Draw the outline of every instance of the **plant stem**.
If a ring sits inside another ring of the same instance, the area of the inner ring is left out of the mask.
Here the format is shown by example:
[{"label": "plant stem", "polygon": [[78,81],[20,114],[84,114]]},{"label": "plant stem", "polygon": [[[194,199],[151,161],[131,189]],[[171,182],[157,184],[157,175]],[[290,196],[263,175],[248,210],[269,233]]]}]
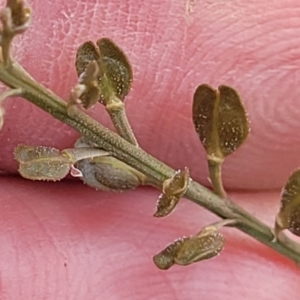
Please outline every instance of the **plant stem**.
[{"label": "plant stem", "polygon": [[106,109],[109,114],[112,121],[119,135],[132,144],[136,146],[138,146],[138,144],[130,125],[127,118],[125,109],[124,104],[121,100],[117,99],[117,101],[110,101],[105,105]]},{"label": "plant stem", "polygon": [[110,154],[109,153],[100,149],[93,147],[84,147],[80,148],[68,148],[61,151],[61,155],[62,154],[68,158],[73,164],[80,160],[86,159],[90,159],[101,156],[107,156]]},{"label": "plant stem", "polygon": [[0,94],[0,131],[3,126],[4,122],[4,117],[5,111],[3,107],[2,106],[3,103],[6,98],[14,96],[18,96],[21,95],[22,91],[20,88],[18,89],[10,89],[5,91]]},{"label": "plant stem", "polygon": [[[20,65],[15,62],[7,68],[0,62],[0,80],[4,83],[12,88],[21,88],[23,97],[58,119],[69,125],[94,142],[101,148],[109,152],[115,157],[148,176],[157,187],[160,188],[164,180],[173,176],[175,171],[163,163],[151,156],[141,149],[131,144],[113,132],[103,126],[77,108],[71,116],[68,115],[66,102],[34,80],[31,76],[24,71]],[[271,229],[266,225],[242,209],[229,199],[222,199],[217,195],[192,180],[184,196],[224,219],[233,219],[237,220],[236,227],[261,242],[290,259],[297,263],[300,263],[300,249],[299,245],[284,244],[279,241],[274,241],[274,236]]]},{"label": "plant stem", "polygon": [[227,196],[226,192],[224,189],[222,179],[222,169],[223,159],[220,159],[216,157],[208,156],[208,161],[209,173],[214,192],[222,198],[226,198]]}]

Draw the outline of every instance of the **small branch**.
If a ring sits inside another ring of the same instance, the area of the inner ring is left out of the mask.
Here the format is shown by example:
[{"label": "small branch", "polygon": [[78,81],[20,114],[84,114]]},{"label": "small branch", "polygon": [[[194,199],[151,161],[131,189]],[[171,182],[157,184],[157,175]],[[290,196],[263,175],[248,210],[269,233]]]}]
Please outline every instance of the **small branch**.
[{"label": "small branch", "polygon": [[5,91],[4,92],[0,94],[0,105],[2,105],[2,103],[6,98],[16,96],[20,96],[22,93],[22,89],[20,88],[15,88],[17,89],[12,89]]},{"label": "small branch", "polygon": [[110,154],[109,153],[100,149],[92,147],[84,147],[80,148],[70,148],[62,150],[61,153],[68,157],[73,163],[75,163],[80,160],[86,159],[90,159],[101,156],[107,156]]},{"label": "small branch", "polygon": [[[291,248],[295,249],[299,254],[300,252],[300,244],[293,240],[284,233],[286,232],[281,231],[278,235],[276,239],[277,239],[278,243],[279,243],[288,247]],[[298,264],[300,263],[298,260]]]},{"label": "small branch", "polygon": [[237,220],[231,219],[226,219],[219,221],[211,224],[205,227],[208,228],[214,228],[215,230],[219,230],[223,227],[229,226],[233,226],[237,224],[238,223]]},{"label": "small branch", "polygon": [[7,66],[11,65],[12,61],[13,61],[10,54],[10,49],[13,38],[18,34],[22,33],[27,30],[30,24],[31,18],[31,12],[30,8],[25,6],[23,1],[11,0],[7,2],[6,6],[1,12],[0,17],[2,25],[1,34],[1,39],[2,57],[4,65]]},{"label": "small branch", "polygon": [[124,104],[122,101],[117,99],[116,101],[110,101],[105,105],[106,109],[109,114],[112,121],[119,135],[129,142],[130,143],[136,146],[138,146],[138,144],[127,118],[125,109]]},{"label": "small branch", "polygon": [[[72,127],[120,160],[126,163],[149,177],[160,188],[164,180],[173,176],[175,171],[166,165],[151,156],[141,149],[131,144],[116,134],[112,132],[78,109],[74,109],[72,116],[68,116],[66,103],[53,93],[32,79],[17,63],[13,63],[11,67],[7,68],[0,62],[0,80],[7,85],[13,88],[21,88],[23,92],[22,96],[48,113]],[[229,199],[222,199],[204,187],[197,183],[192,181],[184,196],[187,198],[225,219],[233,219],[237,221],[236,227],[251,236],[290,259],[298,263],[300,262],[300,251],[292,245],[283,244],[274,240],[274,236],[271,228],[249,214]]]},{"label": "small branch", "polygon": [[5,110],[4,109],[2,106],[3,103],[6,98],[14,96],[18,96],[22,94],[22,89],[18,88],[16,89],[12,89],[5,91],[0,94],[0,130],[3,127],[4,121]]},{"label": "small branch", "polygon": [[209,190],[195,182],[191,182],[188,190],[185,195],[185,197],[214,213],[222,218],[234,219],[237,223],[235,227],[271,248],[297,263],[300,263],[300,251],[299,246],[294,243],[283,244],[282,242],[274,240],[273,230],[268,226],[245,211],[228,198],[222,199],[217,195],[213,193]]},{"label": "small branch", "polygon": [[14,37],[14,35],[11,29],[12,27],[12,20],[11,11],[10,9],[6,7],[2,12],[1,16],[1,20],[3,25],[3,28],[1,34],[1,38],[2,58],[5,64],[7,67],[10,63],[11,65],[10,49],[12,41]]}]

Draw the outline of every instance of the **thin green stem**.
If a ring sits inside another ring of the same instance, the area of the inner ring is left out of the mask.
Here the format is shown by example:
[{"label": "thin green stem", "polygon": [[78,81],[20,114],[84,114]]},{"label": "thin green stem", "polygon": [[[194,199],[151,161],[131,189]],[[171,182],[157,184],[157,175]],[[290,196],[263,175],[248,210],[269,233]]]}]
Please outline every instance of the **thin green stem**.
[{"label": "thin green stem", "polygon": [[62,150],[61,153],[69,159],[73,164],[80,160],[86,159],[90,159],[101,156],[107,156],[110,154],[109,153],[100,149],[93,147],[83,147],[81,148],[70,148]]},{"label": "thin green stem", "polygon": [[0,94],[0,106],[4,100],[9,97],[18,96],[22,94],[22,89],[18,88],[19,89],[11,89],[7,90]]},{"label": "thin green stem", "polygon": [[119,135],[132,144],[136,146],[138,146],[138,144],[134,134],[128,121],[128,120],[125,109],[124,104],[121,100],[116,100],[118,101],[113,101],[109,102],[106,106],[106,109],[109,114],[112,121]]},{"label": "thin green stem", "polygon": [[22,91],[19,87],[18,89],[10,89],[5,91],[0,94],[0,131],[4,123],[4,119],[5,111],[2,105],[5,99],[9,97],[21,95]]},{"label": "thin green stem", "polygon": [[[153,180],[160,189],[164,180],[173,176],[176,171],[154,158],[141,149],[131,144],[116,134],[112,132],[81,111],[76,109],[71,117],[68,115],[66,102],[31,78],[16,62],[9,68],[5,68],[3,64],[0,64],[0,80],[7,85],[13,88],[21,88],[23,97],[58,119],[69,125],[104,149],[120,160],[126,163],[144,174]],[[294,245],[283,244],[278,241],[274,241],[274,236],[271,229],[266,225],[242,209],[229,199],[222,199],[217,195],[194,181],[193,180],[185,194],[185,197],[202,206],[224,219],[233,219],[237,220],[236,227],[251,236],[290,259],[298,263],[300,262],[300,250]]]},{"label": "thin green stem", "polygon": [[226,198],[227,196],[226,192],[224,189],[222,179],[222,169],[223,159],[221,159],[209,156],[208,159],[208,163],[210,179],[215,193],[221,197],[222,198]]}]

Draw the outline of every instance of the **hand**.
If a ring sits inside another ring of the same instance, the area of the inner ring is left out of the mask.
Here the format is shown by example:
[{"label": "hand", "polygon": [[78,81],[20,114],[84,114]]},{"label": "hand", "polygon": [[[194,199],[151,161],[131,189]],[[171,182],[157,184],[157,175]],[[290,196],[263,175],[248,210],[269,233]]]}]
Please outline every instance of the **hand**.
[{"label": "hand", "polygon": [[[240,149],[226,160],[224,167],[224,183],[232,198],[246,209],[271,225],[279,208],[280,190],[291,172],[300,166],[299,120],[300,115],[297,58],[299,21],[296,1],[283,4],[266,1],[258,4],[245,1],[187,2],[166,0],[159,3],[114,0],[107,3],[100,1],[42,1],[32,0],[33,22],[28,32],[14,42],[15,57],[36,79],[67,100],[70,89],[77,80],[74,65],[75,49],[87,39],[96,40],[105,36],[113,39],[127,54],[133,66],[134,74],[133,88],[126,100],[128,116],[141,147],[156,157],[176,168],[190,167],[192,177],[207,185],[207,168],[204,152],[192,126],[191,113],[192,95],[198,84],[207,83],[215,87],[221,84],[228,84],[238,90],[248,111],[252,129],[250,137]],[[157,269],[150,258],[178,237],[195,233],[202,227],[218,219],[184,199],[170,217],[158,220],[152,217],[158,192],[149,188],[121,194],[97,192],[78,182],[65,180],[59,183],[30,182],[16,177],[3,176],[0,181],[1,195],[0,227],[2,240],[0,253],[1,289],[0,298],[7,299],[225,299],[295,299],[299,292],[296,277],[300,273],[294,264],[234,229],[224,229],[227,240],[225,251],[219,257],[186,267],[175,267],[165,272]],[[71,146],[78,137],[77,133],[24,100],[11,98],[5,102],[5,124],[0,134],[1,148],[0,153],[1,169],[5,172],[16,172],[17,164],[13,160],[13,148],[20,143],[58,147],[62,149]],[[111,126],[103,108],[98,104],[90,113],[104,125]]]}]

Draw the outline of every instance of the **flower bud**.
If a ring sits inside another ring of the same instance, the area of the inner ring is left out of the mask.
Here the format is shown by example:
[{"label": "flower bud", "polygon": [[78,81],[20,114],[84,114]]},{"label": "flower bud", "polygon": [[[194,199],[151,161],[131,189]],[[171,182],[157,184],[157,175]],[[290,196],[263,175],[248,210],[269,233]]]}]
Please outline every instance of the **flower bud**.
[{"label": "flower bud", "polygon": [[[134,189],[140,185],[145,184],[146,176],[141,173],[128,165],[117,159],[111,156],[103,156],[99,157],[95,157],[91,159],[85,159],[81,160],[76,163],[76,167],[81,171],[82,175],[82,180],[88,185],[96,189],[106,190],[113,191],[119,191],[130,190]],[[76,142],[75,147],[87,147],[96,146],[91,142],[86,139],[87,138],[82,137]]]}]

